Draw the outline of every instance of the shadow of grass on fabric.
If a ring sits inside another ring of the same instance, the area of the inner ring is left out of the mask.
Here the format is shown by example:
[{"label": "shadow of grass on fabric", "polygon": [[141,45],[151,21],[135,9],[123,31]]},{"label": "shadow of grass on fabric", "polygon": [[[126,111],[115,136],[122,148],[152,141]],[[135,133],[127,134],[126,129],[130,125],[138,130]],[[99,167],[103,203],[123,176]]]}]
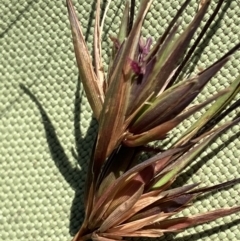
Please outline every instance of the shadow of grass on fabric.
[{"label": "shadow of grass on fabric", "polygon": [[[225,142],[220,145],[216,148],[212,150],[211,151],[210,153],[203,157],[202,157],[200,161],[196,162],[190,169],[183,173],[179,175],[175,182],[177,184],[173,186],[176,187],[181,186],[184,184],[193,177],[193,175],[197,173],[203,166],[203,165],[207,163],[207,161],[213,158],[216,154],[217,153],[225,147],[226,147],[231,143],[237,138],[239,137],[239,133],[235,133],[234,135]],[[231,163],[228,164],[231,165]]]},{"label": "shadow of grass on fabric", "polygon": [[[91,151],[94,143],[97,130],[97,123],[96,119],[92,118],[85,136],[85,138],[82,138],[81,127],[81,116],[80,118],[82,97],[83,93],[80,94],[80,79],[77,80],[77,86],[75,94],[74,111],[74,131],[76,152],[72,147],[72,154],[78,162],[80,166],[84,169],[84,175],[83,180],[86,180],[87,164],[91,157]],[[73,201],[71,209],[70,228],[70,234],[75,235],[79,229],[84,216],[84,210],[79,211],[79,203],[83,203],[83,191],[81,191],[81,195],[78,195],[77,190],[75,193],[75,197]],[[79,183],[79,189],[83,190],[83,187],[82,183]],[[86,154],[86,149],[88,154],[83,157],[84,150]]]},{"label": "shadow of grass on fabric", "polygon": [[[86,29],[85,37],[85,41],[88,42],[90,36],[91,30],[92,25],[95,20],[95,15],[94,17],[96,5],[96,1],[92,1],[91,8],[90,12],[89,13],[88,21]],[[108,27],[103,33],[102,39],[105,40],[109,37],[109,33],[111,29],[113,24],[114,24],[114,19],[117,17],[115,16],[119,16],[120,6],[122,4],[121,1],[117,7],[117,11],[114,12],[112,20]],[[101,7],[103,11],[101,12],[100,21],[101,22],[103,18],[104,10],[106,7],[109,1],[105,0],[103,2],[102,0],[102,5]],[[79,19],[80,21],[80,18]],[[81,24],[81,21],[80,22]]]},{"label": "shadow of grass on fabric", "polygon": [[34,2],[35,1],[31,1],[29,2],[28,2],[25,8],[22,9],[24,10],[20,10],[19,13],[11,23],[9,23],[7,28],[3,31],[0,34],[0,38],[3,38],[5,34],[7,34],[17,22],[18,22],[25,12],[27,12],[31,6]]},{"label": "shadow of grass on fabric", "polygon": [[[80,117],[81,109],[80,100],[81,102],[80,89],[80,81],[78,81],[75,97],[74,122],[76,153],[74,152],[72,147],[72,152],[77,160],[82,169],[73,168],[58,138],[54,127],[49,117],[44,109],[36,97],[32,94],[30,90],[23,85],[20,85],[20,87],[31,99],[35,103],[39,110],[41,115],[46,135],[47,141],[52,158],[55,164],[66,181],[71,187],[75,191],[75,195],[72,203],[71,210],[70,218],[69,231],[72,236],[77,233],[78,229],[79,229],[84,217],[83,196],[83,184],[78,180],[85,180],[88,158],[90,158],[90,152],[93,142],[93,136],[96,132],[96,127],[97,123],[93,118],[91,122],[87,132],[85,138],[81,138],[81,132],[80,125],[81,121]],[[86,148],[88,149],[87,154],[89,151],[89,156],[82,156],[83,151],[84,149],[86,154]]]},{"label": "shadow of grass on fabric", "polygon": [[[71,211],[70,224],[70,234],[72,235],[76,234],[83,219],[84,212],[83,207],[82,201],[83,191],[81,183],[78,182],[80,175],[85,175],[86,170],[79,171],[81,170],[72,167],[57,136],[53,125],[50,119],[42,106],[34,95],[30,91],[30,90],[23,85],[20,85],[21,89],[26,93],[37,106],[41,114],[47,139],[48,144],[53,160],[61,173],[65,179],[69,184],[75,191],[75,195],[74,199],[72,203]],[[84,149],[84,142],[86,142],[86,138],[90,138],[89,141],[92,140],[93,145],[93,133],[96,128],[96,122],[93,118],[85,138],[81,138],[81,131],[80,126],[81,120],[80,116],[81,110],[81,99],[82,95],[80,93],[80,81],[78,81],[76,90],[75,94],[74,123],[75,136],[76,152],[72,149],[73,154],[78,161],[81,166],[86,166],[85,159],[81,158],[81,154]],[[236,225],[240,224],[240,218],[230,223],[221,225],[217,227],[200,232],[192,235],[188,235],[184,237],[178,238],[173,234],[169,234],[164,237],[164,240],[185,241],[191,240],[192,241],[199,240],[199,238],[203,238],[214,234],[220,231],[224,231]],[[196,164],[196,168],[191,169],[189,174],[185,173],[180,177],[186,181],[209,159],[218,151],[228,144],[236,138],[237,134],[227,141],[229,142],[223,144],[202,159],[201,162]]]},{"label": "shadow of grass on fabric", "polygon": [[[70,234],[72,235],[76,234],[80,226],[84,216],[83,197],[83,184],[79,182],[79,177],[82,176],[85,180],[87,166],[86,163],[90,157],[90,151],[94,141],[93,135],[96,133],[96,128],[97,124],[96,120],[92,119],[86,134],[85,138],[82,138],[81,127],[80,129],[81,119],[80,115],[81,111],[81,106],[82,94],[80,88],[80,81],[77,81],[77,85],[75,94],[74,109],[74,124],[75,148],[72,148],[72,154],[82,168],[82,170],[72,167],[66,154],[58,138],[54,127],[49,117],[41,104],[28,88],[23,85],[20,85],[21,89],[28,95],[38,108],[42,117],[44,128],[46,133],[47,141],[52,158],[55,164],[67,182],[75,191],[75,195],[72,202],[70,219],[69,230]],[[190,64],[186,66],[186,72],[192,72],[199,62],[201,54],[204,50],[205,46],[207,46],[219,27],[221,21],[229,6],[232,1],[226,1],[226,3],[219,14],[217,19],[198,47],[197,46],[196,54],[192,56],[191,60],[189,62]],[[240,219],[227,224],[226,224],[188,236],[178,238],[171,234],[166,235],[162,240],[189,241],[189,240],[194,241],[211,235],[218,232],[220,230],[224,231],[240,223]],[[180,177],[186,181],[212,156],[226,144],[226,143],[212,152],[205,157],[192,168],[188,173],[185,173]],[[94,20],[94,11],[96,2],[93,0],[86,31],[85,40],[88,41],[90,33],[90,29]],[[111,23],[103,34],[103,38],[105,41],[111,28]],[[89,158],[85,156],[83,158],[83,149],[86,154],[86,145],[89,153]],[[1,37],[9,30],[5,30],[0,36]],[[103,8],[106,6],[106,1],[104,1]],[[30,2],[26,9],[30,6],[32,2]],[[117,17],[117,14],[113,15]],[[18,20],[21,15],[16,20]]]}]

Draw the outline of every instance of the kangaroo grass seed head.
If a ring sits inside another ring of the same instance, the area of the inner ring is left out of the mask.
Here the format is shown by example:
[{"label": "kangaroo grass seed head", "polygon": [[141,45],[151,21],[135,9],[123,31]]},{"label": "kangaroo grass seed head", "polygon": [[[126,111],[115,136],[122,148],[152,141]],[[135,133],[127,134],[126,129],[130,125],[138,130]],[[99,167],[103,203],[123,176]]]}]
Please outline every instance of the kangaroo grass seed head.
[{"label": "kangaroo grass seed head", "polygon": [[[199,184],[186,185],[175,188],[171,187],[177,177],[200,153],[212,141],[220,134],[240,121],[240,117],[236,116],[233,120],[219,125],[222,119],[233,110],[239,107],[240,100],[233,102],[240,90],[240,75],[229,86],[206,98],[203,102],[196,104],[191,104],[210,81],[228,61],[232,54],[239,49],[240,43],[211,65],[197,73],[183,77],[183,72],[200,42],[216,16],[224,0],[218,1],[216,7],[203,27],[198,31],[208,10],[211,0],[200,0],[195,16],[187,27],[179,35],[180,17],[190,1],[185,1],[161,37],[154,42],[151,37],[143,38],[142,33],[142,26],[153,0],[141,0],[135,15],[135,1],[126,1],[121,22],[116,36],[111,36],[112,48],[108,70],[104,73],[101,44],[102,31],[107,10],[101,15],[101,1],[97,0],[94,31],[94,49],[92,58],[85,42],[81,27],[71,0],[67,0],[67,4],[73,39],[74,48],[80,77],[93,113],[99,124],[98,132],[92,154],[87,176],[84,202],[85,206],[85,218],[80,230],[72,240],[76,241],[89,239],[103,241],[118,240],[124,237],[160,237],[169,232],[177,232],[192,226],[210,221],[240,211],[240,207],[224,208],[188,217],[173,217],[178,213],[189,206],[194,199],[201,194],[229,186],[239,182],[239,179],[229,181],[210,187],[198,187]],[[189,117],[207,105],[211,105],[202,116],[196,120],[166,151],[149,147],[149,142],[166,139],[168,133]],[[148,149],[155,154],[139,163],[141,153]]]}]

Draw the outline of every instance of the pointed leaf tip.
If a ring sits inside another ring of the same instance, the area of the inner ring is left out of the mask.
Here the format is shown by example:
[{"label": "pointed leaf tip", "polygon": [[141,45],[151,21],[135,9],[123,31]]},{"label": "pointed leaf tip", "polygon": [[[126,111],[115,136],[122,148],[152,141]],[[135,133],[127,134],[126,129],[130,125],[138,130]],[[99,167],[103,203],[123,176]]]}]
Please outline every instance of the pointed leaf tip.
[{"label": "pointed leaf tip", "polygon": [[92,60],[85,41],[84,38],[79,21],[71,0],[66,0],[68,10],[71,29],[74,48],[77,64],[79,71],[79,75],[84,87],[88,100],[93,111],[94,115],[97,119],[99,118],[103,103],[104,96],[102,87],[96,75],[92,64]]}]

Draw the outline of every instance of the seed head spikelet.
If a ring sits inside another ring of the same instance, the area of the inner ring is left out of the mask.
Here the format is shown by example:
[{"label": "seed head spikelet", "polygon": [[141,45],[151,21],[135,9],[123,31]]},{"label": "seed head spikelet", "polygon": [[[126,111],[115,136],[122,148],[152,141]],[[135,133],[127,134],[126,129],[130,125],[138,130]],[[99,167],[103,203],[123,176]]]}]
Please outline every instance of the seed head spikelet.
[{"label": "seed head spikelet", "polygon": [[[102,56],[102,34],[106,12],[101,13],[101,1],[97,0],[94,29],[93,56],[91,57],[84,39],[78,19],[71,0],[67,0],[67,4],[73,39],[74,48],[80,77],[94,115],[98,122],[98,131],[89,165],[85,189],[84,203],[85,207],[85,218],[81,228],[72,241],[87,240],[106,241],[117,240],[127,237],[160,237],[169,232],[179,232],[189,227],[211,221],[224,216],[240,211],[240,206],[219,209],[187,217],[178,215],[181,211],[187,208],[199,195],[239,183],[240,179],[230,180],[217,185],[199,187],[199,183],[173,187],[177,178],[200,154],[213,141],[226,130],[239,123],[240,119],[239,114],[231,120],[223,122],[224,117],[239,107],[240,101],[236,100],[240,90],[240,75],[226,87],[206,97],[204,101],[199,102],[195,101],[209,82],[226,64],[234,53],[240,48],[240,43],[231,49],[220,58],[204,69],[185,75],[186,69],[191,59],[203,37],[216,17],[223,4],[223,0],[219,1],[205,24],[203,23],[211,4],[211,0],[200,0],[195,15],[186,28],[181,32],[180,16],[184,12],[190,1],[185,1],[169,24],[164,33],[155,41],[153,37],[143,38],[142,31],[144,20],[154,0],[141,0],[135,15],[135,1],[126,1],[118,33],[114,36],[110,36],[112,43],[112,48],[107,71]],[[174,142],[170,140],[168,147],[164,147],[164,142],[172,131],[185,120],[205,107],[206,111],[183,133]],[[154,147],[150,144],[157,141],[158,147]]]}]

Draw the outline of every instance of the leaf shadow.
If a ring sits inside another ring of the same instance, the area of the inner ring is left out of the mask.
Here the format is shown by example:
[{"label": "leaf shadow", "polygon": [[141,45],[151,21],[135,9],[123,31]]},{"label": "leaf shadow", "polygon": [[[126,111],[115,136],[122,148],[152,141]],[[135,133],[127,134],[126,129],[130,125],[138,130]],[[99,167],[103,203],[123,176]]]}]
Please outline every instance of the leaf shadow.
[{"label": "leaf shadow", "polygon": [[223,143],[214,149],[209,153],[203,157],[202,156],[201,160],[192,165],[190,169],[184,172],[178,176],[175,182],[175,185],[172,186],[180,186],[188,182],[193,176],[195,174],[200,170],[207,161],[213,158],[216,154],[217,153],[225,147],[226,147],[231,143],[237,138],[239,137],[239,133],[235,133],[234,135],[230,137],[227,141]]},{"label": "leaf shadow", "polygon": [[28,2],[26,6],[27,7],[24,7],[21,11],[20,9],[19,13],[11,23],[9,23],[7,28],[0,33],[0,38],[4,38],[5,35],[13,28],[15,24],[19,21],[26,11],[28,11],[31,6],[34,2],[33,0],[29,2]]},{"label": "leaf shadow", "polygon": [[[95,11],[97,2],[95,1],[93,1],[91,5],[91,9],[89,15],[86,31],[85,37],[85,41],[88,42],[91,32],[91,30],[92,24],[95,18],[94,15],[95,15]],[[101,12],[100,21],[102,20],[104,11],[107,5],[107,0],[103,0],[102,3],[101,10],[102,10]],[[105,38],[108,33],[110,29],[111,25],[110,26],[107,31],[104,31],[103,39]],[[116,16],[117,15],[114,15],[114,20]]]},{"label": "leaf shadow", "polygon": [[90,36],[92,23],[94,20],[94,15],[95,11],[96,1],[93,1],[91,5],[91,8],[88,20],[86,31],[85,38],[85,40],[87,43]]},{"label": "leaf shadow", "polygon": [[76,234],[79,229],[84,217],[84,212],[83,199],[84,191],[82,182],[78,180],[85,180],[87,169],[87,163],[89,159],[92,145],[93,145],[93,136],[96,132],[96,120],[92,118],[88,129],[84,138],[83,139],[80,127],[81,120],[80,115],[81,111],[81,102],[82,96],[80,93],[80,81],[78,81],[76,90],[75,94],[74,111],[74,122],[75,148],[76,152],[72,147],[72,153],[77,162],[81,166],[81,170],[78,168],[72,166],[58,137],[55,129],[47,113],[41,104],[32,92],[26,87],[22,84],[20,84],[20,88],[25,92],[36,105],[41,115],[42,121],[46,135],[47,142],[51,156],[56,166],[66,181],[71,187],[75,192],[74,198],[72,202],[70,213],[69,232],[72,236]]},{"label": "leaf shadow", "polygon": [[[81,126],[81,115],[80,115],[82,111],[81,106],[83,94],[81,91],[81,84],[80,78],[78,78],[76,90],[75,94],[74,109],[74,126],[75,146],[76,150],[72,149],[72,154],[75,158],[81,167],[84,173],[82,173],[82,180],[86,180],[86,176],[88,165],[88,161],[90,160],[91,152],[92,148],[94,144],[95,136],[97,132],[97,120],[92,117],[85,136],[86,137],[82,137]],[[79,208],[79,203],[83,202],[84,189],[82,183],[78,182],[80,186],[76,190],[74,199],[72,203],[71,211],[70,224],[69,228],[70,234],[74,236],[78,231],[83,220],[84,214],[84,207]]]}]

